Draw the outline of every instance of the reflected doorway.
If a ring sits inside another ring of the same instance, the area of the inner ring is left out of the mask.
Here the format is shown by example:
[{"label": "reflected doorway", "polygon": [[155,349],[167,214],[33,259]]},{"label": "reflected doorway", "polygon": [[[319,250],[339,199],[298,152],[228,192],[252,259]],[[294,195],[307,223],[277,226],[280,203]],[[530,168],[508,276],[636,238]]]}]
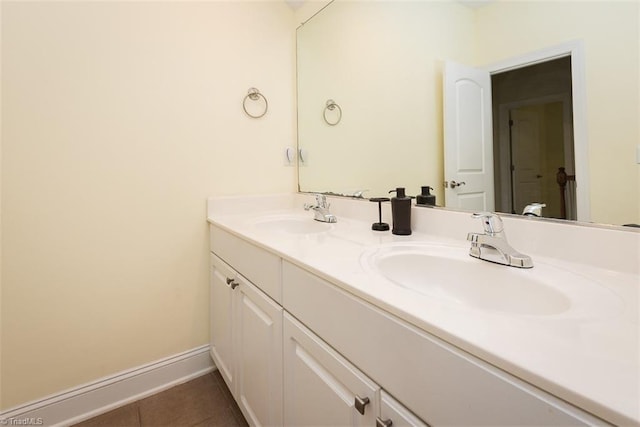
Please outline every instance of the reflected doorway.
[{"label": "reflected doorway", "polygon": [[500,211],[521,214],[525,206],[534,202],[544,203],[543,217],[576,219],[575,174],[575,158],[574,153],[571,57],[568,56],[491,75],[494,140],[494,164],[496,207]]}]

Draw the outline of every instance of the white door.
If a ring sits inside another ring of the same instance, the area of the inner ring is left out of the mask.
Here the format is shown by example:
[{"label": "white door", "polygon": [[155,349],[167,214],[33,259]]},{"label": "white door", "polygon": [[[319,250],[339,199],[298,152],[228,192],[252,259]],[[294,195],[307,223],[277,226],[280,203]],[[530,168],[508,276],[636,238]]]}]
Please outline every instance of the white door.
[{"label": "white door", "polygon": [[237,279],[240,285],[236,290],[238,300],[236,305],[237,311],[238,358],[237,381],[238,404],[251,426],[281,426],[283,422],[283,388],[282,307],[276,303],[242,277]]},{"label": "white door", "polygon": [[311,332],[286,313],[284,317],[284,348],[285,408],[284,425],[290,427],[319,426],[374,426],[379,409],[379,387],[364,375]]},{"label": "white door", "polygon": [[514,202],[514,213],[521,214],[525,206],[535,202],[550,203],[542,198],[542,178],[540,150],[540,120],[538,111],[522,108],[510,111],[512,162],[513,185],[512,194]]},{"label": "white door", "polygon": [[210,349],[211,355],[222,376],[230,390],[235,396],[235,376],[234,363],[235,359],[233,337],[234,314],[232,281],[235,280],[236,274],[233,270],[212,253],[211,258],[210,297]]},{"label": "white door", "polygon": [[444,82],[444,152],[445,192],[445,206],[467,210],[480,211],[495,211],[494,193],[491,85],[490,74],[485,71],[453,63],[448,61],[445,65]]}]

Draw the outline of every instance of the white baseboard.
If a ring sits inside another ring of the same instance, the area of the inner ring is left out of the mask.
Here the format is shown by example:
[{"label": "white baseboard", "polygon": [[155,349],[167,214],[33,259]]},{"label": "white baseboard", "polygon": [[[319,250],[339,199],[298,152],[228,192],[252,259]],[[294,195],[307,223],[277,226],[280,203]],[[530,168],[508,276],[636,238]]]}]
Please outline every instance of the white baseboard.
[{"label": "white baseboard", "polygon": [[0,413],[0,425],[36,425],[62,427],[74,424],[167,389],[212,371],[216,368],[209,354],[209,344],[200,347],[94,381]]}]

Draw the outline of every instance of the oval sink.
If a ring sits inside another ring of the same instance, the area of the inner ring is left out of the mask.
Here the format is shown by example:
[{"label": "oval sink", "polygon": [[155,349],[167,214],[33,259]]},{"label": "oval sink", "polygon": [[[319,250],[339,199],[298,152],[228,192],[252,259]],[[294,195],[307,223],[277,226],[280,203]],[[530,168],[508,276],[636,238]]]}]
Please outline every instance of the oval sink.
[{"label": "oval sink", "polygon": [[576,289],[580,292],[595,292],[595,299],[608,303],[611,309],[616,304],[615,295],[588,279],[561,269],[539,263],[532,269],[521,269],[499,265],[479,260],[468,255],[468,248],[427,245],[399,245],[383,247],[363,255],[363,266],[379,274],[394,284],[442,301],[469,306],[478,309],[528,315],[541,315],[545,316],[561,314],[580,306],[584,309],[585,302],[592,300],[589,296],[579,295],[574,299]]},{"label": "oval sink", "polygon": [[271,217],[262,218],[254,222],[254,226],[261,229],[271,231],[278,231],[293,234],[314,234],[328,231],[332,228],[332,224],[315,221],[312,217],[286,216],[273,216]]}]

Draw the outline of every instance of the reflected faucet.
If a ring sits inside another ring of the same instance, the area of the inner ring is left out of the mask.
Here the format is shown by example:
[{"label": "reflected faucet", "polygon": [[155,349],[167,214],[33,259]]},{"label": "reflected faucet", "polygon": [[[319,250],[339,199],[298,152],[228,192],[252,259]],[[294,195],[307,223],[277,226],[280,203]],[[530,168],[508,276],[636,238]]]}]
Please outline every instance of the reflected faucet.
[{"label": "reflected faucet", "polygon": [[504,265],[522,268],[533,268],[533,263],[531,257],[518,252],[508,244],[502,221],[496,214],[488,212],[473,213],[472,217],[481,219],[485,233],[484,234],[474,233],[468,233],[467,240],[471,242],[470,255],[479,259]]},{"label": "reflected faucet", "polygon": [[355,198],[364,198],[363,193],[368,191],[370,191],[366,189],[364,190],[358,190],[353,193],[352,197]]},{"label": "reflected faucet", "polygon": [[326,200],[326,196],[318,193],[319,194],[315,194],[316,201],[315,205],[307,203],[304,204],[304,210],[314,210],[314,220],[322,222],[332,223],[336,223],[337,219],[335,215],[331,214],[329,210],[330,204]]},{"label": "reflected faucet", "polygon": [[546,205],[547,204],[535,202],[537,203],[532,203],[526,206],[523,211],[523,215],[528,216],[542,217],[542,208],[546,207]]}]

